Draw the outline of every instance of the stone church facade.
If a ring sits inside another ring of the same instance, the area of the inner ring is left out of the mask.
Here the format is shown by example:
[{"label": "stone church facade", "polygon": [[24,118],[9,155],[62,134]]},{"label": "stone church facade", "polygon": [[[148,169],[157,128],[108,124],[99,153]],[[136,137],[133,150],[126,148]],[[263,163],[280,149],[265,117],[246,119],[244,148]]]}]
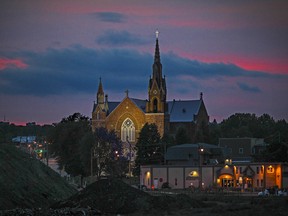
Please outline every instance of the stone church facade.
[{"label": "stone church facade", "polygon": [[92,130],[103,126],[109,130],[114,130],[119,137],[124,142],[128,142],[131,144],[135,144],[142,128],[147,123],[155,123],[161,136],[162,136],[166,133],[175,136],[179,128],[184,128],[190,137],[192,143],[204,136],[202,135],[208,132],[209,117],[203,100],[202,92],[199,100],[179,100],[167,101],[167,90],[165,76],[162,75],[162,66],[160,58],[160,53],[158,37],[157,34],[152,76],[149,80],[148,95],[148,99],[142,99],[130,98],[127,90],[126,96],[122,101],[116,102],[112,102],[108,101],[108,96],[104,94],[104,91],[101,78],[99,84],[96,99],[93,106],[92,117]]}]

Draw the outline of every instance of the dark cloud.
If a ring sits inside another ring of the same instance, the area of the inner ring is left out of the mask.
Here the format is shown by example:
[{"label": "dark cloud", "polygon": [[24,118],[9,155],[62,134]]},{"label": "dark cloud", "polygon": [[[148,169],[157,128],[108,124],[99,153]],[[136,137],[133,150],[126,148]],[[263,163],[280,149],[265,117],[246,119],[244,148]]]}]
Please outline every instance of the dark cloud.
[{"label": "dark cloud", "polygon": [[[25,68],[6,68],[0,71],[0,93],[5,94],[35,95],[38,96],[83,93],[94,94],[98,87],[99,77],[102,77],[104,88],[113,91],[123,91],[128,89],[135,91],[143,92],[147,91],[148,79],[152,72],[153,54],[142,53],[135,50],[127,49],[91,49],[80,46],[76,46],[64,49],[48,49],[43,52],[37,52],[27,51],[23,52],[3,53],[0,52],[0,56],[13,59],[13,58],[22,59],[28,66]],[[161,56],[163,67],[163,74],[167,76],[167,82],[176,85],[175,80],[181,80],[181,76],[190,76],[194,78],[194,82],[200,79],[217,79],[220,77],[230,77],[275,78],[279,78],[279,75],[273,75],[259,72],[247,71],[232,64],[216,63],[203,63],[182,58],[178,56],[164,53]],[[237,85],[243,90],[253,92],[260,92],[259,88],[250,86],[239,82]],[[185,79],[185,85],[189,86],[194,85],[191,81]],[[181,88],[181,93],[185,92],[185,88]]]},{"label": "dark cloud", "polygon": [[262,91],[257,87],[255,86],[251,86],[245,83],[237,82],[238,87],[242,90],[247,92],[258,93]]},{"label": "dark cloud", "polygon": [[106,31],[96,39],[96,42],[99,44],[112,45],[140,45],[147,44],[147,41],[136,35],[132,34],[127,31],[122,31],[108,30]]},{"label": "dark cloud", "polygon": [[167,54],[169,55],[164,55],[163,59],[166,58],[165,66],[168,70],[168,74],[172,75],[176,73],[184,75],[189,75],[197,77],[201,79],[205,79],[223,76],[224,77],[263,77],[261,78],[268,77],[266,78],[273,77],[277,77],[277,76],[281,77],[281,75],[274,75],[263,72],[255,71],[249,71],[237,66],[237,65],[229,63],[205,63],[194,60],[190,60],[185,58],[182,58],[172,53]]},{"label": "dark cloud", "polygon": [[126,16],[120,13],[114,12],[98,12],[91,14],[101,21],[104,22],[121,23],[125,21],[126,20]]}]

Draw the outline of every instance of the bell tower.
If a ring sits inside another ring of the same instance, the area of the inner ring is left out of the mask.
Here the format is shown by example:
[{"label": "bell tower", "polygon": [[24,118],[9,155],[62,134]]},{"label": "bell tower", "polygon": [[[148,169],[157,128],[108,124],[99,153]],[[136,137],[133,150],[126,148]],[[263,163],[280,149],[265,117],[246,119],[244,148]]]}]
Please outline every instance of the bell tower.
[{"label": "bell tower", "polygon": [[160,58],[159,43],[158,39],[159,33],[157,29],[156,34],[156,45],[155,49],[154,62],[152,68],[153,72],[152,74],[152,78],[150,77],[148,89],[148,100],[146,108],[146,112],[149,113],[165,113],[167,108],[166,101],[166,96],[167,92],[166,85],[165,76],[163,79],[162,74],[162,66]]}]

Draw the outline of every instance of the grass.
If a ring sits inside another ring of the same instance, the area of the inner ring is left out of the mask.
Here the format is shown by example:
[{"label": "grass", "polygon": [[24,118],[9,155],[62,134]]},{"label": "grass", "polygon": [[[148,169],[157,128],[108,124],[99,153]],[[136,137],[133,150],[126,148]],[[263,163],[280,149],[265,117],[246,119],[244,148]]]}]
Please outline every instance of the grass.
[{"label": "grass", "polygon": [[4,144],[0,144],[0,210],[18,208],[45,208],[57,201],[67,198],[76,192],[76,190],[50,168],[38,160],[23,152],[13,145]]}]

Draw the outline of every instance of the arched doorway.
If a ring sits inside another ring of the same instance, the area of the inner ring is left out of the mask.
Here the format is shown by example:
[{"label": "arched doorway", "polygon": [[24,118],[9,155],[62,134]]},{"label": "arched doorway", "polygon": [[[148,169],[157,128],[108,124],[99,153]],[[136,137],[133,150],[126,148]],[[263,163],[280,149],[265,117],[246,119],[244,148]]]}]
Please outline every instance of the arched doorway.
[{"label": "arched doorway", "polygon": [[225,187],[227,188],[234,187],[234,180],[232,175],[228,174],[224,174],[224,175],[219,176],[219,183],[221,187]]}]

